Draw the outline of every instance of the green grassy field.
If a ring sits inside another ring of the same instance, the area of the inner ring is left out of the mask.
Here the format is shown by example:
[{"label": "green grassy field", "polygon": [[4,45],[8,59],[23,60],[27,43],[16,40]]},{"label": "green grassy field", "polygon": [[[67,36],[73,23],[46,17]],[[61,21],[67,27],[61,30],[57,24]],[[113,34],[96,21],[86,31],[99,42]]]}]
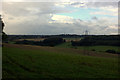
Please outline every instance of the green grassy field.
[{"label": "green grassy field", "polygon": [[71,45],[71,42],[66,42],[64,43],[56,46],[54,47],[65,48],[72,48],[86,50],[93,50],[93,49],[97,52],[105,52],[107,50],[114,50],[118,52],[120,52],[120,47],[114,46],[75,46],[75,47]]},{"label": "green grassy field", "polygon": [[[18,78],[16,79],[23,78],[119,78],[118,65],[118,58],[116,54],[114,57],[110,57],[109,58],[110,54],[107,54],[108,57],[104,57],[104,54],[102,57],[98,56],[84,55],[81,51],[74,49],[57,48],[53,47],[44,47],[34,46],[18,45],[14,45],[8,44],[3,47],[3,78]],[[98,55],[100,55],[99,53]]]}]

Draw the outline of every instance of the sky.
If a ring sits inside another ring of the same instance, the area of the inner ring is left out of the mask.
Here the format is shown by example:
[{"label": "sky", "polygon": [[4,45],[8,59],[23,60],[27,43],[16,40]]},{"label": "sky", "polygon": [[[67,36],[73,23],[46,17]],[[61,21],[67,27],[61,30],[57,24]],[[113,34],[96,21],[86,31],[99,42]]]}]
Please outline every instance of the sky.
[{"label": "sky", "polygon": [[96,0],[90,2],[86,1],[85,2],[81,1],[71,1],[61,2],[63,1],[56,2],[54,1],[50,2],[44,1],[46,2],[37,1],[39,2],[34,2],[31,0],[31,2],[29,2],[25,0],[18,0],[18,2],[14,1],[16,0],[7,1],[9,0],[4,0],[4,2],[2,2],[2,9],[0,12],[2,15],[4,23],[5,23],[5,27],[4,31],[8,34],[21,35],[47,35],[66,34],[76,34],[80,35],[84,34],[85,30],[89,30],[89,34],[103,35],[114,34],[118,34],[118,2],[99,2]]}]

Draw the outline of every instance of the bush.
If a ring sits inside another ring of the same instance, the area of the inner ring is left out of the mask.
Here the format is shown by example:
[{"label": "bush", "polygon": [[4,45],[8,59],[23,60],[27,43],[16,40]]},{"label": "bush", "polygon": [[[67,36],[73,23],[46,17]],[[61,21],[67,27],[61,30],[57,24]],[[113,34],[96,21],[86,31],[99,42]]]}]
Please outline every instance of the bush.
[{"label": "bush", "polygon": [[95,51],[95,49],[92,49],[92,51]]},{"label": "bush", "polygon": [[115,54],[117,52],[114,50],[107,50],[104,52],[113,53]]},{"label": "bush", "polygon": [[51,37],[49,38],[48,38],[44,40],[43,39],[43,43],[47,46],[54,46],[62,43],[66,41],[62,38],[58,37]]},{"label": "bush", "polygon": [[116,52],[116,54],[120,54],[120,52]]}]

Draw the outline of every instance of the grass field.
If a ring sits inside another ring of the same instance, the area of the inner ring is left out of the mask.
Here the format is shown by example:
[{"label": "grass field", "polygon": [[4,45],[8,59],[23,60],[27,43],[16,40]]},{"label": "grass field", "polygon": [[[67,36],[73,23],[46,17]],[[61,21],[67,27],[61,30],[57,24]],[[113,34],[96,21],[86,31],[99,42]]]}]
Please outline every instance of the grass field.
[{"label": "grass field", "polygon": [[3,78],[18,78],[16,79],[23,78],[119,78],[118,65],[118,55],[112,54],[107,54],[109,53],[103,54],[97,53],[90,51],[90,54],[88,55],[84,54],[84,51],[78,49],[68,48],[49,47],[34,46],[26,45],[5,44],[4,44],[3,51]]},{"label": "grass field", "polygon": [[71,45],[71,42],[67,42],[62,44],[56,46],[56,47],[63,48],[72,48],[86,50],[95,50],[97,52],[105,52],[107,50],[114,50],[118,52],[120,52],[120,47],[114,46],[75,46],[75,47]]}]

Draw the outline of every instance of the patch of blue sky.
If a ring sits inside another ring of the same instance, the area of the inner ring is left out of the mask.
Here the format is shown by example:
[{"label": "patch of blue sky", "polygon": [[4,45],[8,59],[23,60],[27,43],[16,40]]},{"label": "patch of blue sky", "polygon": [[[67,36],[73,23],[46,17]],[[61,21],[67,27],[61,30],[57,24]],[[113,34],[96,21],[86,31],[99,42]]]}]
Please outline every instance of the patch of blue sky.
[{"label": "patch of blue sky", "polygon": [[95,16],[99,18],[100,17],[117,17],[115,16],[109,15],[97,14],[99,15],[95,14],[95,15],[89,13],[93,12],[91,13],[102,11],[104,11],[99,9],[93,8],[95,9],[91,8],[79,8],[69,7],[68,9],[72,11],[73,12],[67,13],[60,13],[56,15],[62,15],[71,17],[75,19],[87,20],[91,20],[91,18]]},{"label": "patch of blue sky", "polygon": [[72,11],[71,13],[60,13],[57,15],[62,15],[72,17],[75,19],[78,19],[87,20],[91,19],[92,15],[90,13],[94,11],[94,12],[99,11],[97,9],[85,8],[79,8],[69,7],[68,9]]}]

